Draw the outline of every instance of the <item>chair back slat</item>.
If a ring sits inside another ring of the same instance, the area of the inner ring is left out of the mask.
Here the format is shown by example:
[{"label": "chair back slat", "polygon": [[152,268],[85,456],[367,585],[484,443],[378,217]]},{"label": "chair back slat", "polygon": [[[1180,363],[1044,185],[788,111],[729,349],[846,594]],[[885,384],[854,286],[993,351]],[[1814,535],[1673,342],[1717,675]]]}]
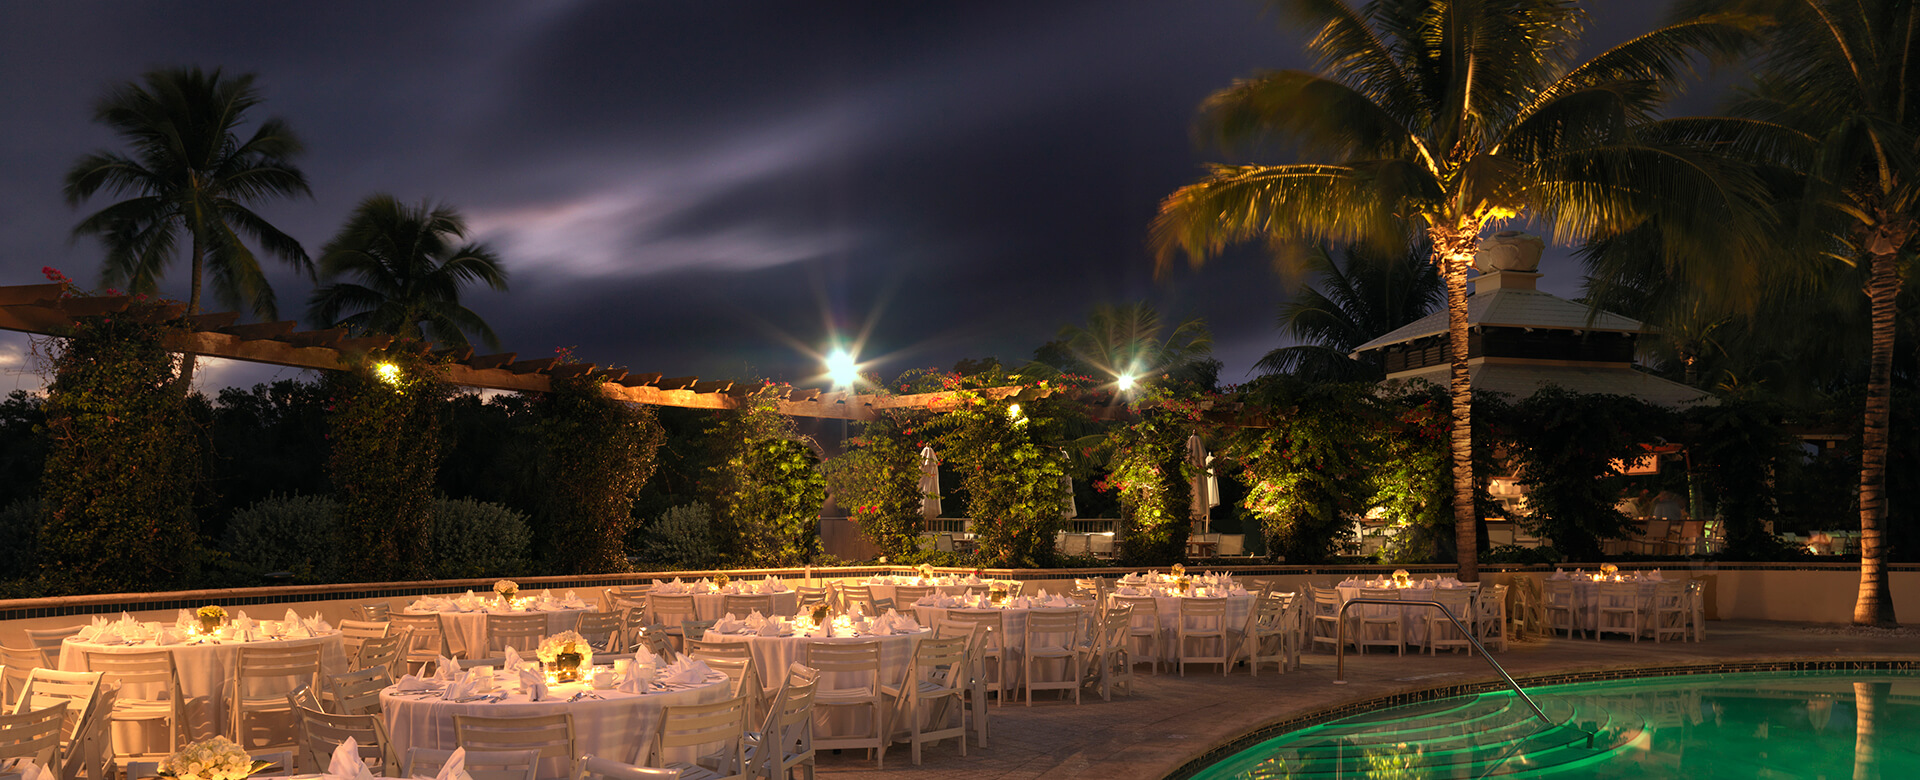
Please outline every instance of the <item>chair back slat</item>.
[{"label": "chair back slat", "polygon": [[[466,772],[475,780],[535,780],[540,757],[537,751],[528,750],[512,751],[480,751],[468,750],[463,753]],[[402,776],[411,777],[435,777],[455,751],[409,748]]]},{"label": "chair back slat", "polygon": [[58,701],[47,707],[38,709],[30,709],[14,714],[0,715],[0,761],[23,758],[51,769],[58,770],[61,753],[61,740],[65,733],[69,702]]}]

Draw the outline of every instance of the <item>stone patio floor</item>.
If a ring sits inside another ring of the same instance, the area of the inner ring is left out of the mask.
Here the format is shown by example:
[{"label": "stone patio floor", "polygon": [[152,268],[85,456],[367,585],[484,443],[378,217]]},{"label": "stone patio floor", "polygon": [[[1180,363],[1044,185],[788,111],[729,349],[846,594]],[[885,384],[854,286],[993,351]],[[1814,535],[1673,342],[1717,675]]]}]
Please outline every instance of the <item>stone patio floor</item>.
[{"label": "stone patio floor", "polygon": [[[989,745],[983,749],[969,742],[967,757],[960,756],[953,740],[923,747],[923,766],[913,767],[906,745],[890,747],[881,770],[860,749],[819,755],[819,772],[836,778],[942,780],[962,778],[1144,780],[1161,778],[1218,745],[1278,721],[1345,703],[1408,691],[1498,679],[1484,660],[1459,654],[1394,656],[1389,652],[1347,657],[1347,685],[1334,685],[1335,656],[1325,651],[1304,654],[1301,669],[1279,676],[1268,670],[1253,678],[1244,668],[1223,677],[1216,666],[1190,668],[1185,679],[1172,672],[1149,674],[1145,664],[1138,666],[1136,692],[1105,702],[1088,692],[1078,707],[1048,690],[1030,707],[1017,700],[989,708]],[[1704,642],[1633,642],[1615,637],[1599,642],[1588,639],[1539,639],[1514,643],[1494,657],[1516,677],[1640,667],[1776,660],[1920,660],[1920,636],[1837,633],[1838,627],[1751,621],[1712,621]]]}]

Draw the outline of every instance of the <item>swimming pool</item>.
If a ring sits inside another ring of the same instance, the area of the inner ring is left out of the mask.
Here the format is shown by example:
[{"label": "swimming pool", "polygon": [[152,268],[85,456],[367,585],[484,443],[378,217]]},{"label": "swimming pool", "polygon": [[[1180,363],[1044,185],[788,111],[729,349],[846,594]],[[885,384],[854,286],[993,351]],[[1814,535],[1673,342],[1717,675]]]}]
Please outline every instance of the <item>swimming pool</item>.
[{"label": "swimming pool", "polygon": [[1195,780],[1306,778],[1546,777],[1615,778],[1901,778],[1920,778],[1920,674],[1901,671],[1865,672],[1749,672],[1615,680],[1527,688],[1549,717],[1575,727],[1546,728],[1510,690],[1389,707],[1276,736],[1199,771]]}]

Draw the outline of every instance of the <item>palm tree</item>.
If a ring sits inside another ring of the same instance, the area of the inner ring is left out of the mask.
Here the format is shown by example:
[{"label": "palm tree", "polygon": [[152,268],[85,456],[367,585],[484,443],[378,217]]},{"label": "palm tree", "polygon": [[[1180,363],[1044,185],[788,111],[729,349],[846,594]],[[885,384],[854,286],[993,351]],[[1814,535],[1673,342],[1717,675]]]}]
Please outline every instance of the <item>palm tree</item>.
[{"label": "palm tree", "polygon": [[1466,327],[1466,272],[1485,231],[1522,216],[1544,224],[1560,241],[1628,229],[1659,207],[1686,218],[1698,231],[1671,231],[1673,238],[1719,243],[1722,251],[1741,251],[1760,238],[1731,228],[1756,221],[1761,205],[1736,168],[1700,145],[1654,142],[1642,131],[1694,52],[1727,49],[1745,36],[1741,18],[1699,18],[1644,34],[1576,66],[1571,63],[1585,15],[1568,0],[1404,0],[1353,7],[1343,0],[1279,0],[1278,4],[1318,31],[1310,44],[1320,71],[1264,72],[1213,94],[1202,107],[1204,119],[1225,146],[1284,140],[1320,163],[1213,165],[1206,176],[1166,197],[1152,231],[1162,270],[1182,251],[1196,266],[1234,242],[1261,238],[1284,249],[1305,242],[1361,242],[1403,247],[1411,234],[1424,234],[1447,292],[1450,332],[1451,451],[1460,578],[1478,579]]},{"label": "palm tree", "polygon": [[1438,276],[1421,248],[1383,257],[1350,244],[1337,263],[1323,247],[1317,247],[1305,258],[1306,270],[1318,277],[1317,286],[1304,289],[1282,306],[1279,325],[1288,336],[1303,343],[1270,351],[1256,366],[1271,373],[1287,373],[1314,381],[1346,382],[1379,380],[1384,375],[1378,356],[1370,356],[1371,363],[1351,358],[1352,349],[1427,315],[1440,301],[1444,292]]},{"label": "palm tree", "polygon": [[[249,307],[260,319],[277,319],[276,299],[255,255],[242,238],[243,234],[311,279],[313,267],[301,245],[249,208],[250,204],[293,195],[311,195],[305,176],[291,161],[303,148],[282,118],[268,118],[243,142],[237,133],[249,110],[261,102],[252,73],[226,80],[220,70],[166,68],[149,71],[140,81],[113,88],[95,107],[95,119],[111,128],[132,147],[131,155],[102,150],[84,156],[66,173],[65,195],[76,207],[99,191],[131,196],[88,216],[74,228],[74,235],[98,235],[108,251],[101,272],[102,286],[123,287],[135,293],[152,293],[174,258],[183,233],[189,242],[190,284],[187,314],[200,313],[204,278],[210,274],[216,299],[225,307]],[[190,353],[183,360],[181,384],[190,388],[195,361]]]},{"label": "palm tree", "polygon": [[[468,236],[466,221],[452,208],[425,204],[407,207],[386,194],[375,194],[362,201],[336,236],[323,248],[319,263],[321,280],[328,283],[313,292],[308,317],[323,327],[347,327],[358,333],[377,333],[414,338],[428,338],[441,345],[467,346],[469,332],[496,350],[500,341],[483,319],[459,303],[461,287],[478,281],[497,291],[507,290],[507,274],[494,250],[480,243],[455,244]],[[343,276],[358,279],[358,283],[333,281]]]},{"label": "palm tree", "polygon": [[1893,625],[1896,620],[1885,569],[1886,469],[1898,303],[1920,229],[1920,59],[1920,4],[1909,0],[1699,0],[1689,5],[1690,11],[1759,13],[1771,18],[1755,79],[1732,106],[1732,114],[1753,122],[1747,137],[1787,139],[1762,146],[1787,152],[1776,159],[1804,175],[1803,226],[1828,255],[1863,273],[1870,323],[1859,494],[1861,532],[1861,575],[1853,620],[1858,625]]},{"label": "palm tree", "polygon": [[1084,372],[1092,376],[1132,377],[1143,380],[1150,375],[1162,375],[1209,389],[1216,382],[1220,364],[1211,358],[1212,336],[1203,319],[1185,321],[1163,335],[1164,328],[1158,312],[1151,304],[1143,301],[1129,304],[1104,304],[1093,307],[1083,325],[1067,325],[1059,331],[1056,341],[1040,350],[1040,354],[1051,356],[1056,368],[1069,373]]}]

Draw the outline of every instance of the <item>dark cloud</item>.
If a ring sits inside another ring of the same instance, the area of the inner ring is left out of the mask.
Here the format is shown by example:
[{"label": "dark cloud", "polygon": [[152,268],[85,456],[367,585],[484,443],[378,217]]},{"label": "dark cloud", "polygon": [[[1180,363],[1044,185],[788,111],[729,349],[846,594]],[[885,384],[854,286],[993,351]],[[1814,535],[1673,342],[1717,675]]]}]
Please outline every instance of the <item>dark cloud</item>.
[{"label": "dark cloud", "polygon": [[[585,359],[677,374],[807,380],[828,337],[866,335],[865,356],[885,356],[882,373],[988,355],[1016,362],[1096,303],[1152,299],[1171,320],[1205,317],[1214,327],[1231,382],[1277,342],[1271,323],[1284,289],[1252,250],[1155,281],[1144,242],[1156,201],[1200,171],[1188,130],[1194,107],[1208,92],[1258,68],[1302,67],[1301,32],[1285,30],[1253,0],[906,3],[890,1],[830,3],[577,2],[242,4],[4,3],[0,13],[0,103],[0,284],[32,283],[45,264],[91,279],[99,250],[65,239],[78,214],[60,200],[59,175],[76,156],[114,141],[88,120],[93,99],[152,65],[191,63],[259,73],[268,113],[286,116],[306,139],[314,200],[267,205],[264,212],[316,251],[359,199],[376,190],[456,205],[508,258],[514,291],[471,296],[511,349],[529,357],[570,345]],[[272,273],[286,316],[298,316],[310,285],[282,268]]]}]

